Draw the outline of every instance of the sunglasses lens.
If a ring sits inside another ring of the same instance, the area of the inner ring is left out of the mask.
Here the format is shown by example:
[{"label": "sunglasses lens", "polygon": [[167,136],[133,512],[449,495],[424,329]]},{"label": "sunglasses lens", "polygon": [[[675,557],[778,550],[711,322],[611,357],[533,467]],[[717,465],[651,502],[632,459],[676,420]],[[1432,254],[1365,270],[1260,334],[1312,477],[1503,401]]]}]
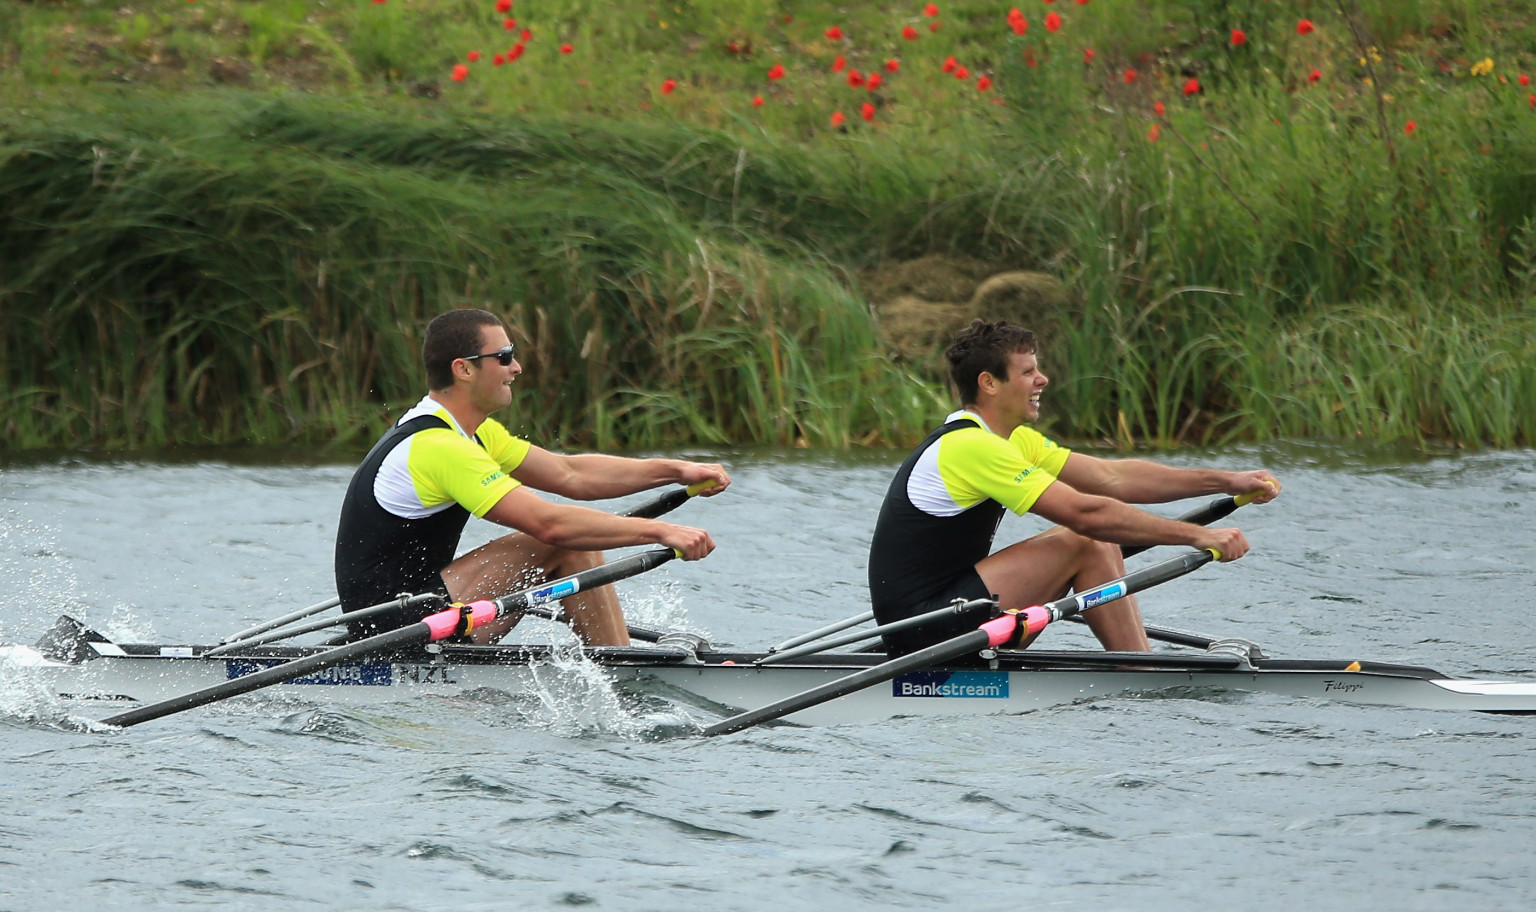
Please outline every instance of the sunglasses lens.
[{"label": "sunglasses lens", "polygon": [[508,346],[497,352],[497,359],[500,365],[505,366],[509,366],[515,359],[515,350],[513,346]]}]

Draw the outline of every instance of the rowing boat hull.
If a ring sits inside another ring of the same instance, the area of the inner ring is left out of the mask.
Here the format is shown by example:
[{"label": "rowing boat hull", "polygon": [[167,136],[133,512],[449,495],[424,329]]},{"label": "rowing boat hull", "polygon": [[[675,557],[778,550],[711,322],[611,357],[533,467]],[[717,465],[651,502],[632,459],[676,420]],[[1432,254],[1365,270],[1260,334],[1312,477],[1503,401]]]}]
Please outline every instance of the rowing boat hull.
[{"label": "rowing boat hull", "polygon": [[[1366,664],[1356,671],[1343,662],[1281,662],[1250,669],[1232,657],[1034,652],[1004,657],[995,666],[938,668],[909,674],[787,717],[797,723],[824,724],[908,715],[1017,713],[1119,695],[1185,695],[1197,697],[1244,693],[1423,709],[1536,714],[1536,682],[1458,680],[1412,666]],[[467,694],[485,689],[514,693],[551,688],[574,660],[547,647],[446,647],[437,652],[393,655],[338,666],[270,688],[273,695],[330,703],[359,704]],[[86,658],[65,662],[24,646],[0,647],[0,658],[62,699],[120,706],[161,701],[224,682],[316,651],[301,646],[205,659],[202,646],[121,646],[95,642]],[[869,667],[882,658],[865,654],[809,657],[798,664],[754,665],[760,654],[638,648],[589,650],[584,660],[602,668],[608,679],[627,690],[658,692],[717,712],[759,707]]]}]

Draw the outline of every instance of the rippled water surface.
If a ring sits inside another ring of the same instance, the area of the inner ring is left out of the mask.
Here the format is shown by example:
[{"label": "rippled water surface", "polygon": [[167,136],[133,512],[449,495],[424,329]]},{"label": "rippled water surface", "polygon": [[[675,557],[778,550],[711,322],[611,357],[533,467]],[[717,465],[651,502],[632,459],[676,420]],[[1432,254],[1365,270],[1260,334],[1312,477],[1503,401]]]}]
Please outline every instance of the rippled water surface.
[{"label": "rippled water surface", "polygon": [[[818,728],[774,726],[707,741],[692,735],[711,716],[649,696],[616,695],[585,667],[555,668],[539,693],[427,699],[356,710],[252,696],[121,731],[101,731],[12,666],[0,665],[0,909],[288,908],[479,909],[585,907],[617,909],[943,908],[1185,909],[1194,903],[1242,909],[1530,909],[1536,902],[1531,846],[1536,840],[1536,721],[1526,718],[1360,707],[1265,697],[1108,699],[1024,715],[942,719],[897,718]],[[1536,452],[1427,457],[1319,446],[1282,446],[1169,460],[1276,469],[1287,484],[1280,501],[1234,514],[1256,549],[1239,563],[1208,567],[1145,595],[1149,622],[1257,640],[1278,656],[1404,660],[1460,674],[1536,677]],[[123,640],[203,642],[329,595],[333,524],[351,467],[274,462],[68,462],[0,466],[0,642],[31,642],[64,610]],[[685,505],[676,518],[710,528],[721,548],[704,563],[675,563],[621,585],[633,621],[702,631],[715,643],[759,648],[866,608],[865,548],[880,496],[900,453],[838,459],[792,454],[729,459],[736,483],[724,496]],[[1063,624],[1051,647],[1088,646],[1081,628]],[[564,633],[532,620],[518,630],[524,638],[560,638]],[[999,538],[1012,541],[1040,527],[1010,517]],[[477,521],[465,544],[492,536]]]}]

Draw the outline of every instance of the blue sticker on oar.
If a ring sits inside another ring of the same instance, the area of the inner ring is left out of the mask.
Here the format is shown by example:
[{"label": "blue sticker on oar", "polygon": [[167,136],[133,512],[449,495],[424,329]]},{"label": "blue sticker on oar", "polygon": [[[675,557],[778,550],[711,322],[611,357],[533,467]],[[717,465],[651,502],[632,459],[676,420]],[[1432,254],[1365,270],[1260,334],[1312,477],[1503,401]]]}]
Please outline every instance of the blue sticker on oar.
[{"label": "blue sticker on oar", "polygon": [[929,671],[912,672],[892,679],[893,697],[932,698],[993,699],[1007,699],[1009,695],[1009,677],[1007,672],[995,671]]},{"label": "blue sticker on oar", "polygon": [[1098,604],[1120,598],[1126,595],[1126,586],[1122,583],[1116,583],[1082,594],[1082,608],[1085,610]]}]

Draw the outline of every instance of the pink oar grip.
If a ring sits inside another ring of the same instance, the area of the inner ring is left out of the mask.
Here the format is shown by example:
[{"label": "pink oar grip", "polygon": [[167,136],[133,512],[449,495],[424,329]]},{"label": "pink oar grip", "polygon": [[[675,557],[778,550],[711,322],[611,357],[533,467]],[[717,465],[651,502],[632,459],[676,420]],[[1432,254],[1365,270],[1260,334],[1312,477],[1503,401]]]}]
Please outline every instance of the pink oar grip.
[{"label": "pink oar grip", "polygon": [[467,606],[470,610],[470,630],[479,628],[495,620],[497,616],[497,609],[494,602],[488,600],[474,601]]},{"label": "pink oar grip", "polygon": [[1015,632],[1016,626],[1015,616],[1006,614],[980,625],[979,629],[986,631],[989,637],[988,643],[989,647],[997,647],[1007,642]]},{"label": "pink oar grip", "polygon": [[456,608],[450,608],[443,611],[425,617],[422,622],[428,625],[431,631],[430,641],[435,641],[444,639],[455,634],[458,628],[461,617],[460,611]]},{"label": "pink oar grip", "polygon": [[1049,612],[1043,606],[1032,606],[1025,609],[1021,614],[1026,637],[1035,635],[1045,628],[1051,621]]}]

